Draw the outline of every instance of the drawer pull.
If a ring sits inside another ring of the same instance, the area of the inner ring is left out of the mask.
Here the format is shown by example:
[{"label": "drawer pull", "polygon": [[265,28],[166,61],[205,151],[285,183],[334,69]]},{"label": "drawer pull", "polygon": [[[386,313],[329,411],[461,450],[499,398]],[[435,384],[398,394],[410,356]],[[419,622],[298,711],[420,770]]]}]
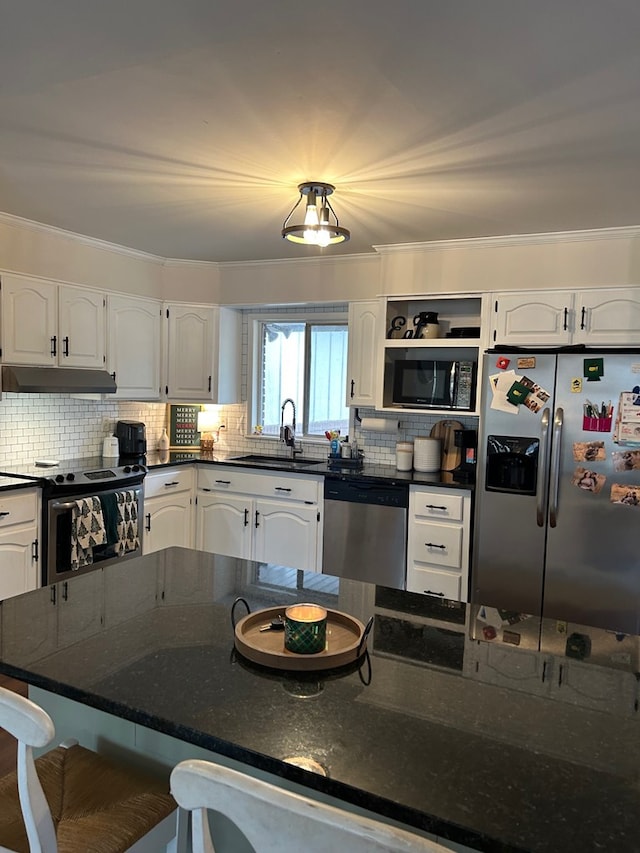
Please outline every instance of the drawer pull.
[{"label": "drawer pull", "polygon": [[446,545],[438,544],[427,542],[425,544],[426,547],[434,548],[438,548],[444,550],[446,550]]},{"label": "drawer pull", "polygon": [[274,487],[275,492],[276,491],[287,492],[291,492],[292,490],[291,488],[281,487]]},{"label": "drawer pull", "polygon": [[435,596],[445,598],[444,594],[445,593],[428,590],[424,590],[425,595],[426,594],[433,595]]},{"label": "drawer pull", "polygon": [[4,511],[0,512],[0,518],[4,518],[10,515],[10,511]]},{"label": "drawer pull", "polygon": [[244,512],[244,527],[247,527],[249,523],[249,509],[245,507]]},{"label": "drawer pull", "polygon": [[179,485],[179,481],[172,481],[165,483],[165,487],[170,487]]},{"label": "drawer pull", "polygon": [[146,517],[146,531],[149,532],[151,531],[151,513],[147,513],[145,517]]},{"label": "drawer pull", "polygon": [[215,482],[219,484],[230,485],[231,483],[231,481],[227,480],[215,480]]},{"label": "drawer pull", "polygon": [[203,486],[202,491],[207,492],[209,492],[214,491],[210,488],[204,487]]},{"label": "drawer pull", "polygon": [[443,506],[427,504],[426,509],[447,511],[447,506]]}]

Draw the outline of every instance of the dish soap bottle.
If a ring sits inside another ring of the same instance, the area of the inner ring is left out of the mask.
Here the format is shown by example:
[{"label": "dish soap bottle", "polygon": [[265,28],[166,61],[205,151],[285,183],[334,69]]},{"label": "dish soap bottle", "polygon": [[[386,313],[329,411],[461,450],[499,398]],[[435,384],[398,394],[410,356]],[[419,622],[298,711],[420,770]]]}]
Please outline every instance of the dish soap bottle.
[{"label": "dish soap bottle", "polygon": [[158,442],[158,450],[165,451],[169,449],[169,438],[165,427],[162,432],[161,436]]}]

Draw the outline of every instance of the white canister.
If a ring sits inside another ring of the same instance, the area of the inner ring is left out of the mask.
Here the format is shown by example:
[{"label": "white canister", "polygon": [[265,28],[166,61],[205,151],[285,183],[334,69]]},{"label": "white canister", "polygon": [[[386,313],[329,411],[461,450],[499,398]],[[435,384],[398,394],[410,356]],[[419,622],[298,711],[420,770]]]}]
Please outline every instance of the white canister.
[{"label": "white canister", "polygon": [[412,442],[398,442],[396,445],[396,469],[402,471],[411,471],[413,466],[413,451],[414,447]]},{"label": "white canister", "polygon": [[118,458],[119,454],[119,444],[118,439],[115,435],[113,436],[104,437],[103,443],[102,456],[105,458]]}]

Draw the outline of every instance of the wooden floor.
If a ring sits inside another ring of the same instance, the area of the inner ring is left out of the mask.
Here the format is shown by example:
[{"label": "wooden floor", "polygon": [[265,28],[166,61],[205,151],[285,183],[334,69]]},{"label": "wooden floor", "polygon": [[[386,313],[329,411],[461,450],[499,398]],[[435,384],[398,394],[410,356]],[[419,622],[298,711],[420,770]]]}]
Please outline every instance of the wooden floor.
[{"label": "wooden floor", "polygon": [[[0,777],[15,769],[16,763],[16,740],[0,727]],[[0,675],[0,686],[26,696],[27,694],[27,685],[21,682],[6,676]]]}]

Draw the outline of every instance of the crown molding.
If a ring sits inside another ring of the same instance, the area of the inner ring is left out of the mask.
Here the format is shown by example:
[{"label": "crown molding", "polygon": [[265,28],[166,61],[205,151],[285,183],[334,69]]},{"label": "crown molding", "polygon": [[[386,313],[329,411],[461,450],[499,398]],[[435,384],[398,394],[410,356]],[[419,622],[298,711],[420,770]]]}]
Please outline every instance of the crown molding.
[{"label": "crown molding", "polygon": [[373,245],[374,250],[381,254],[387,254],[407,252],[475,248],[491,248],[542,244],[575,242],[617,239],[627,239],[640,237],[640,226],[630,226],[556,232],[547,232],[531,234],[501,235],[489,237],[463,238],[447,240],[379,245]]},{"label": "crown molding", "polygon": [[165,258],[121,245],[69,231],[64,229],[27,219],[4,212],[0,212],[0,224],[21,228],[65,238],[91,247],[116,253],[129,257],[164,265]]},{"label": "crown molding", "polygon": [[322,265],[340,263],[361,263],[364,261],[376,261],[378,258],[377,254],[371,253],[364,253],[360,254],[346,254],[330,256],[298,258],[289,258],[243,261],[234,261],[218,262],[219,268],[238,268],[292,265],[308,266],[312,264]]}]

